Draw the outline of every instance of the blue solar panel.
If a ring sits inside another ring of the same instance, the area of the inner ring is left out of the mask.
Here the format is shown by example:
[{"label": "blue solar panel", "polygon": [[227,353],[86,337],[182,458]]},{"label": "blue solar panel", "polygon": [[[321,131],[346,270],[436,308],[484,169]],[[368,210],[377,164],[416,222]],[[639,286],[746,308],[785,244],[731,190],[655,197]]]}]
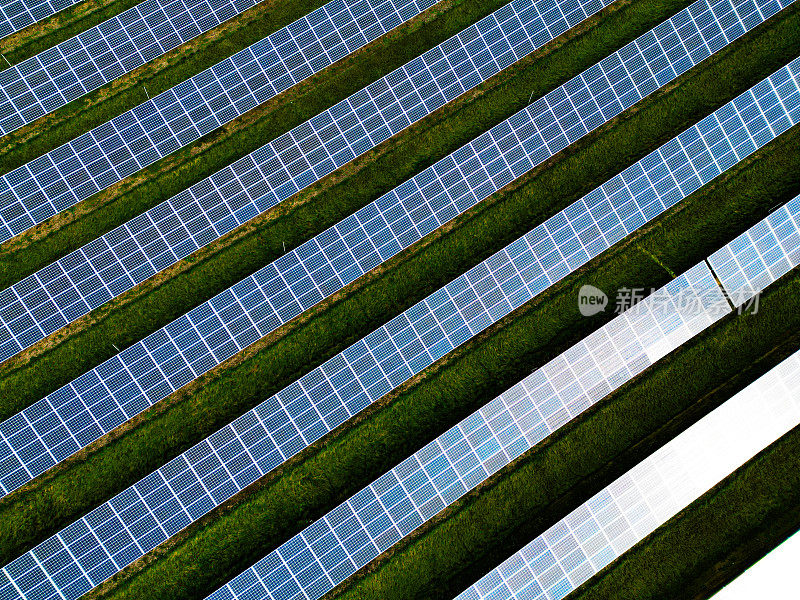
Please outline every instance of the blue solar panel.
[{"label": "blue solar panel", "polygon": [[[593,221],[587,202],[589,198],[608,197],[608,210],[616,214],[628,200],[615,193],[634,185],[641,197],[670,198],[668,206],[697,188],[690,181],[705,155],[677,157],[670,149],[678,139],[688,139],[684,133],[560,213],[200,443],[3,570],[19,586],[48,598],[51,578],[61,587],[74,586],[68,598],[81,594],[247,486],[404,381],[595,256],[640,223],[626,226],[620,216]],[[708,269],[703,263],[653,296],[663,314],[650,319],[652,305],[645,304],[564,354],[573,375],[584,387],[583,393],[564,380],[565,364],[558,359],[520,384],[532,396],[542,397],[549,408],[538,412],[542,422],[531,419],[510,438],[500,438],[503,428],[495,428],[496,409],[510,400],[519,400],[522,387],[513,389],[481,414],[509,452],[492,452],[492,437],[472,418],[468,438],[480,451],[481,469],[470,467],[456,479],[439,478],[438,498],[457,497],[467,474],[478,477],[502,466],[503,455],[509,460],[571,417],[729,311]],[[744,94],[688,130],[712,141],[744,127],[726,118],[735,102],[748,107]],[[418,501],[428,517],[442,508],[432,497]],[[359,546],[361,559],[369,561],[382,546]],[[244,303],[257,291],[257,277],[251,287],[235,291]],[[14,435],[34,439],[39,433],[25,423]],[[405,529],[420,524],[413,515],[395,519]],[[768,79],[772,83],[783,80],[789,69],[785,67]],[[551,389],[541,379],[542,373],[562,383]],[[346,578],[356,564],[346,563],[336,573]],[[705,127],[714,119],[730,124],[727,129]],[[432,480],[448,470],[440,460],[441,471],[425,470]],[[384,545],[397,537],[387,529],[380,534]],[[212,303],[205,313],[218,315],[223,307]],[[79,401],[64,405],[86,412]],[[748,92],[752,102],[761,83]],[[626,174],[639,172],[639,179],[626,179]],[[603,357],[592,365],[587,356]],[[608,330],[618,336],[609,341]],[[81,390],[93,384],[84,380]],[[793,256],[798,248],[786,248]],[[615,360],[614,351],[625,360]],[[41,406],[43,414],[52,405]]]},{"label": "blue solar panel", "polygon": [[[385,367],[376,367],[368,355],[376,348],[357,345],[355,375],[364,391],[350,406],[337,408],[326,422],[319,418],[308,426],[306,442],[344,421],[355,406],[376,399],[456,346],[647,222],[788,128],[800,118],[800,93],[796,83],[800,58],[766,80],[783,95],[761,94],[763,82],[528,234],[505,258],[496,258],[493,268],[502,269],[502,286],[480,266],[452,284],[454,292],[441,292],[430,309],[432,317],[419,308],[399,318],[405,325],[375,333],[374,343],[386,350],[395,346],[382,338],[400,335],[404,341],[385,358],[391,362]],[[365,239],[372,234],[391,250],[395,233],[376,207],[367,207],[334,229],[345,241],[332,237],[313,240],[242,281],[40,401],[0,424],[0,485],[8,493],[231,356],[322,299],[327,290],[339,289],[379,262],[378,250],[384,246]],[[531,120],[538,114],[535,104],[523,111]],[[343,390],[354,383],[347,376],[340,381]],[[364,254],[355,254],[347,247],[367,249]],[[411,343],[404,355],[397,349]],[[448,294],[460,298],[456,301],[443,297]],[[533,137],[533,149],[542,145]]]},{"label": "blue solar panel", "polygon": [[116,16],[28,59],[0,73],[0,134],[4,135],[45,115],[131,71],[256,5],[256,0],[146,0]]},{"label": "blue solar panel", "polygon": [[[796,353],[661,448],[568,515],[458,596],[456,600],[550,600],[564,597],[671,518],[736,469],[800,422],[800,353]],[[253,600],[260,596],[247,596]]]},{"label": "blue solar panel", "polygon": [[0,4],[0,39],[48,17],[83,0],[13,0]]},{"label": "blue solar panel", "polygon": [[[309,149],[303,146],[314,138],[307,124],[292,131],[289,137],[274,142],[31,276],[0,295],[0,361],[7,358],[183,258],[315,180],[286,165],[279,167],[279,154],[300,156]],[[703,57],[725,37],[708,6],[696,5],[674,16],[657,34],[644,36],[539,101],[532,124],[528,115],[507,122],[469,148],[457,152],[415,179],[428,208],[417,207],[409,217],[420,231],[448,220],[473,205],[466,196],[466,188],[459,194],[450,179],[463,178],[478,201],[522,172],[539,163],[637,101],[657,87],[651,75],[656,73],[658,85],[671,75],[664,63],[667,53],[680,64],[679,72]],[[453,202],[443,210],[431,179],[445,180]],[[544,146],[533,151],[529,139],[536,133],[544,140]],[[401,248],[413,234],[407,231],[397,236]],[[7,322],[3,314],[12,304],[16,307]],[[401,197],[403,205],[420,200]],[[695,22],[702,24],[703,33],[699,35]],[[760,21],[745,18],[751,26]],[[434,211],[435,219],[422,211]],[[528,141],[528,147],[521,147],[521,141]]]},{"label": "blue solar panel", "polygon": [[[531,0],[518,0],[461,34],[265,146],[35,274],[0,295],[0,311],[19,300],[24,312],[14,311],[9,323],[0,315],[0,361],[7,358],[202,247],[370,149],[410,123],[401,113],[420,119],[445,101],[440,97],[433,105],[427,101],[444,87],[444,100],[449,100],[509,63],[500,60],[496,65],[482,41],[491,36],[516,40],[515,51],[520,56],[537,48],[528,39],[541,30],[537,45],[551,40],[547,27],[554,31],[555,13],[561,14],[559,5],[547,12],[547,24],[530,25],[524,35],[513,8],[515,4],[522,8],[521,21],[528,22],[539,14]],[[588,12],[602,9],[611,0],[590,0],[585,6],[569,0],[561,0],[570,26],[584,18]],[[14,339],[3,337],[4,328]],[[509,49],[508,60],[515,60]],[[479,38],[480,29],[488,32]],[[54,292],[48,289],[57,281]]]},{"label": "blue solar panel", "polygon": [[800,243],[797,232],[798,223],[800,223],[800,195],[785,206],[774,212],[758,226],[751,229],[743,234],[733,242],[709,257],[709,263],[716,273],[734,306],[739,307],[752,300],[755,295],[800,263]]},{"label": "blue solar panel", "polygon": [[[377,17],[371,12],[338,34],[334,22],[327,20],[320,26],[330,31],[322,45],[322,53],[308,59],[299,49],[295,37],[304,38],[312,26],[304,19],[297,28],[287,27],[150,100],[8,174],[0,180],[0,242],[35,225],[201,137],[375,39],[402,21],[395,11]],[[516,0],[310,121],[253,154],[273,192],[261,191],[282,199],[353,159],[531,52],[533,38],[546,42],[585,18],[584,3],[592,13],[614,0],[561,0],[571,21],[567,21],[558,5],[540,15],[533,0]],[[436,0],[417,0],[400,13],[409,17],[434,4]],[[542,4],[550,8],[557,0],[546,0]],[[523,7],[523,15],[517,14],[516,5]]]}]

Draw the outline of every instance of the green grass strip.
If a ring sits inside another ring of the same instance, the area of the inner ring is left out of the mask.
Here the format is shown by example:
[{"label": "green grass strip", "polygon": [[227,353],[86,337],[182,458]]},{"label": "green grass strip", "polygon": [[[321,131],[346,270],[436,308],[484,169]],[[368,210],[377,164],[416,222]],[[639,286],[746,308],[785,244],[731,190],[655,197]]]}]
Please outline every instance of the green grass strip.
[{"label": "green grass strip", "polygon": [[[528,101],[531,79],[538,75],[541,87],[567,77],[570,59],[580,63],[575,72],[596,61],[594,55],[582,56],[587,46],[609,31],[601,28],[590,33],[587,40],[577,39],[538,64],[529,64],[524,77],[511,77],[501,85],[399,144],[390,152],[351,177],[320,191],[310,190],[303,195],[301,206],[283,218],[262,224],[220,251],[183,264],[187,269],[168,280],[159,279],[152,289],[128,302],[128,294],[100,309],[101,318],[28,361],[10,361],[0,368],[0,396],[10,399],[0,407],[0,416],[8,417],[116,353],[114,346],[124,348],[282,254],[282,243],[291,248],[359,208],[393,186],[513,112]],[[800,41],[800,12],[794,12],[754,33],[752,50],[744,50],[746,40],[680,80],[685,83],[672,89],[658,109],[656,96],[640,104],[632,118],[592,149],[569,157],[554,179],[543,178],[537,198],[509,205],[501,225],[493,225],[488,236],[480,233],[462,249],[450,269],[423,274],[419,279],[426,283],[412,295],[407,284],[398,297],[407,304],[429,293],[471,265],[477,257],[487,255],[524,233],[535,223],[618,172],[619,165],[629,163],[781,65]],[[379,325],[398,302],[385,303],[373,319],[362,319],[358,333]],[[324,340],[336,339],[335,327],[323,336]],[[297,357],[292,362],[298,366],[309,361]],[[574,147],[588,146],[592,136]],[[636,13],[625,11],[619,15],[633,17]]]},{"label": "green grass strip", "polygon": [[706,599],[783,541],[800,527],[800,433],[800,427],[796,427],[737,470],[717,486],[664,525],[579,589],[572,598],[584,600],[616,599],[621,600],[670,600],[676,598],[691,600]]},{"label": "green grass strip", "polygon": [[[709,243],[720,246],[731,237],[729,229],[740,230],[753,223],[774,199],[764,192],[780,193],[790,172],[766,167],[767,159],[788,149],[775,145],[765,159],[743,169],[723,186],[694,195],[685,209],[675,211],[660,224],[564,283],[459,351],[419,385],[407,386],[381,410],[374,410],[344,430],[278,476],[266,478],[137,565],[96,598],[200,598],[361,487],[542,364],[600,326],[608,317],[589,319],[578,316],[576,291],[586,282],[610,291],[621,286],[660,286],[671,278],[662,269],[640,253],[639,246],[655,252],[680,272],[706,255],[696,242],[699,230],[706,232]],[[614,408],[588,420],[591,424],[548,455],[546,464],[539,462],[527,469],[541,478],[541,490],[523,493],[518,484],[510,494],[519,501],[508,513],[497,507],[479,508],[477,514],[519,515],[524,498],[547,507],[557,489],[569,483],[568,471],[557,467],[566,456],[582,452],[584,443],[595,461],[601,461],[604,451],[650,431],[649,426],[685,408],[699,388],[713,385],[720,372],[710,367],[702,377],[681,377],[682,384],[665,400],[662,386],[649,390],[638,387],[624,397],[641,405]],[[453,572],[477,549],[469,544],[486,525],[472,512],[472,533],[463,538],[460,530],[447,527],[448,538],[440,543],[411,546],[396,570],[391,562],[366,584],[367,594],[353,593],[350,597],[394,598],[429,597],[430,585],[418,595],[411,594],[412,588],[434,577]],[[794,318],[779,322],[786,328],[800,324],[800,314],[795,310]],[[731,362],[722,366],[737,374],[742,364]],[[670,385],[663,375],[651,377],[661,385]],[[741,340],[739,325],[729,342]],[[497,526],[486,534],[493,539],[498,533]],[[636,427],[630,427],[630,415],[635,415]],[[497,502],[509,501],[505,494]]]}]

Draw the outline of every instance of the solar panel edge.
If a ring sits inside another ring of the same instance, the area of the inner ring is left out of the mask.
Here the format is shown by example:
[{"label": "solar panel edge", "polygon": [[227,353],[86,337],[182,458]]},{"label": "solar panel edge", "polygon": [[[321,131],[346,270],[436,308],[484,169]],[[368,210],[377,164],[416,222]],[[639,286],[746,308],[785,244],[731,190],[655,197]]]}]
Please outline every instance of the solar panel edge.
[{"label": "solar panel edge", "polygon": [[31,4],[24,2],[10,2],[4,7],[0,6],[0,40],[26,28],[84,0],[42,0]]}]

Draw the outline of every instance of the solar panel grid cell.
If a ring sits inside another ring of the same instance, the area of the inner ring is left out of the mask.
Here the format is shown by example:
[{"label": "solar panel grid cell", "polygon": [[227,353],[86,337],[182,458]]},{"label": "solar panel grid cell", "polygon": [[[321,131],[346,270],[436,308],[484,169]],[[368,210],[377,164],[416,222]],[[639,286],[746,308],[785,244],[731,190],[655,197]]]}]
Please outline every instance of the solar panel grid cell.
[{"label": "solar panel grid cell", "polygon": [[[312,160],[320,149],[306,144],[320,144],[311,121],[286,135],[92,243],[100,244],[98,278],[85,265],[89,245],[15,286],[31,290],[56,279],[59,296],[45,303],[46,294],[40,289],[23,294],[6,291],[0,295],[0,306],[20,302],[23,306],[12,312],[7,323],[0,312],[0,328],[5,325],[9,333],[0,332],[0,359],[8,357],[137,284],[284,199],[315,179],[306,172],[292,179],[292,171],[278,155],[289,150]],[[656,37],[647,35],[622,49],[616,56],[570,82],[535,105],[536,113],[526,128],[515,127],[516,139],[499,133],[498,148],[477,148],[473,160],[459,160],[459,168],[478,196],[485,197],[484,190],[503,185],[561,149],[655,89],[654,71],[661,81],[665,72],[663,44],[658,44]],[[709,54],[707,48],[728,42],[721,29],[706,21],[712,10],[695,5],[673,17],[673,26],[682,36],[666,47],[671,54],[674,46],[679,49],[680,72]],[[442,194],[430,202],[436,183],[425,182],[427,189],[422,191],[431,206],[443,205],[435,217],[442,223],[471,205],[464,196],[452,203]],[[529,139],[532,128],[544,138],[544,145]],[[509,151],[505,146],[524,138],[527,144]],[[704,24],[705,36],[698,35],[695,19]],[[433,227],[435,219],[431,215],[421,228]],[[76,268],[78,280],[67,271]],[[326,124],[334,117],[324,113]],[[357,126],[345,132],[363,131]],[[438,168],[431,177],[441,177]],[[498,149],[504,153],[505,159],[498,157]],[[321,153],[316,160],[332,154]],[[509,130],[510,121],[502,125]]]},{"label": "solar panel grid cell", "polygon": [[[718,139],[743,131],[749,136],[767,130],[773,135],[789,124],[786,110],[795,110],[792,119],[800,118],[800,91],[786,87],[787,98],[769,100],[782,108],[782,114],[765,107],[776,124],[768,128],[763,120],[745,123],[736,115],[721,122],[732,102],[551,219],[505,250],[450,284],[382,330],[344,352],[353,370],[334,369],[340,383],[331,390],[320,388],[321,406],[336,406],[330,411],[303,407],[301,427],[285,440],[288,456],[379,397],[558,280],[716,176],[719,170],[702,168],[712,156],[736,162],[756,149],[752,142],[736,145],[713,145],[714,150],[685,150],[679,140],[699,140],[704,129]],[[345,275],[329,274],[338,265],[315,239],[285,256],[0,425],[0,481],[6,494],[269,332],[322,298],[322,284],[339,285]],[[344,222],[345,245],[353,234],[367,235],[355,226],[378,216],[377,207],[368,207]],[[751,90],[734,101],[744,108],[759,105]],[[791,73],[788,66],[771,76],[780,81]],[[341,265],[352,267],[349,251]],[[770,138],[759,136],[759,146]],[[315,261],[324,265],[314,271]]]},{"label": "solar panel grid cell", "polygon": [[[385,325],[110,501],[119,516],[119,521],[104,516],[100,533],[84,522],[57,540],[49,540],[3,572],[13,580],[34,581],[46,598],[47,577],[74,577],[80,594],[103,579],[112,568],[123,566],[213,508],[278,465],[459,343],[489,325],[537,293],[528,288],[542,276],[538,255],[556,252],[565,258],[552,240],[571,226],[579,201]],[[441,444],[428,446],[418,458],[433,488],[409,476],[406,462],[396,470],[400,479],[414,483],[402,488],[419,503],[412,512],[400,512],[401,498],[377,491],[390,518],[361,520],[368,533],[340,535],[338,540],[357,560],[367,560],[440,506],[438,500],[453,499],[493,469],[497,469],[576,414],[729,311],[706,265],[701,264],[640,305],[537,372],[459,427],[471,449],[448,433]],[[358,568],[340,554],[330,555],[330,579],[314,578],[314,589],[323,590]],[[668,165],[661,153],[670,143],[636,164],[661,169],[665,177],[686,164]],[[787,229],[782,235],[786,257],[800,257],[800,235]],[[204,312],[209,316],[235,303],[233,291]],[[624,178],[615,178],[603,186],[604,195],[624,189]],[[348,529],[347,519],[330,516],[329,525],[335,532]],[[97,385],[104,373],[80,381],[77,391]],[[683,302],[683,292],[697,290],[701,302]],[[248,282],[237,293],[255,292],[258,286]],[[534,411],[524,398],[525,394],[539,399]],[[512,428],[502,407],[519,423]],[[70,548],[71,540],[80,540],[82,550]],[[22,429],[17,434],[35,438],[34,432]],[[800,203],[793,202],[785,210],[800,210]],[[581,244],[565,236],[578,253]],[[711,116],[727,114],[728,104]],[[361,511],[360,501],[353,501],[352,510]],[[110,515],[106,507],[91,514]],[[72,560],[82,561],[80,570],[71,565]],[[473,458],[484,462],[479,470]],[[570,267],[554,270],[560,275]],[[437,447],[447,460],[435,454]],[[780,80],[782,71],[771,76]]]},{"label": "solar panel grid cell", "polygon": [[0,39],[48,17],[83,0],[13,0],[0,5]]},{"label": "solar panel grid cell", "polygon": [[[448,100],[481,81],[499,69],[489,54],[482,57],[491,68],[480,73],[474,62],[486,46],[480,44],[467,53],[459,35],[374,84],[226,168],[14,286],[16,291],[0,293],[0,306],[21,302],[24,307],[9,312],[8,332],[1,331],[5,322],[0,315],[0,361],[10,356],[102,304],[273,206],[407,126],[410,120],[420,119],[440,104],[425,105],[422,100],[440,92],[433,72],[441,83],[449,72],[455,82],[445,89],[443,98]],[[505,26],[509,40],[523,31],[511,4],[478,24],[481,29],[498,32]],[[599,0],[590,0],[584,5],[564,0],[563,6],[568,15],[566,22],[570,27],[605,5]],[[531,0],[518,0],[525,22],[538,15]],[[515,47],[514,59],[533,50],[526,33]],[[479,28],[474,26],[471,34],[462,34],[463,39],[478,42]],[[45,289],[56,280],[57,294]],[[459,85],[454,72],[463,69]],[[549,13],[562,11],[555,3]],[[548,25],[543,22],[536,27],[545,31]],[[499,169],[502,162],[496,162],[492,169]]]}]

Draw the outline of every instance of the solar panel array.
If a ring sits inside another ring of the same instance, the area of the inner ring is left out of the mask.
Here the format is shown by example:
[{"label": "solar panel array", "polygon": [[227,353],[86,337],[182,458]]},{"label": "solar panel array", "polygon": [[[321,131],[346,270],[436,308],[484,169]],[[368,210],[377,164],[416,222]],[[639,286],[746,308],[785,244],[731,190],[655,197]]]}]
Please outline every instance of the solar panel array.
[{"label": "solar panel array", "polygon": [[240,0],[220,2],[215,0],[147,0],[114,17],[32,57],[0,73],[0,134],[4,135],[47,114],[152,60],[255,5],[255,0]]},{"label": "solar panel array", "polygon": [[[294,156],[302,163],[304,154],[319,154],[321,148],[306,146],[315,129],[309,122],[170,199],[0,293],[0,360],[4,360],[181,259],[278,203],[334,168],[348,161],[353,155],[367,150],[366,146],[344,155],[321,151],[333,162],[317,174],[303,175],[286,156]],[[509,182],[511,174],[500,159],[487,173],[467,149],[416,178],[421,186],[427,186],[429,177],[461,178],[461,188],[469,176],[472,189],[480,188],[477,178],[485,178],[482,188]],[[557,121],[551,112],[544,115],[546,101],[539,105],[544,127],[569,129],[571,141],[587,131],[570,127],[575,114],[568,110]],[[542,132],[547,146],[543,146],[538,161],[561,149],[563,135],[552,132]],[[498,143],[520,145],[516,137],[534,136],[534,131],[510,134],[500,131]],[[414,229],[406,220],[394,228],[401,247]],[[364,93],[379,102],[388,91],[370,86]],[[344,123],[353,113],[337,114],[335,108],[322,115],[324,123],[331,120],[336,113]],[[532,166],[529,159],[522,157],[512,171],[516,175]],[[457,207],[471,206],[466,189],[455,197]],[[381,203],[390,223],[400,207],[388,206],[385,198]],[[584,127],[596,126],[605,121],[601,112],[588,123]],[[453,180],[448,186],[450,194],[459,193]],[[485,145],[495,143],[481,139],[480,147],[486,157]],[[440,215],[447,221],[453,209],[449,208]],[[500,178],[494,168],[506,170]],[[609,113],[617,108],[602,105]],[[338,137],[329,143],[344,143]],[[428,185],[425,198],[433,191]],[[602,90],[612,90],[608,82]],[[604,5],[595,1],[594,9]],[[542,43],[550,37],[544,37],[536,42]],[[356,128],[344,131],[347,136]],[[406,97],[416,95],[412,90]]]},{"label": "solar panel array", "polygon": [[[6,134],[47,114],[156,58],[256,5],[256,0],[147,0],[116,16],[15,66],[0,73],[0,134]],[[305,73],[294,77],[298,81],[350,52],[418,13],[433,2],[417,3],[413,0],[334,0],[268,37],[258,43],[258,53],[245,51],[235,62],[239,70],[257,72],[257,67],[244,65],[255,58],[272,55],[276,64],[297,67],[306,62]],[[366,37],[353,41],[344,32],[366,32]],[[237,92],[225,87],[232,95]]]},{"label": "solar panel array", "polygon": [[457,600],[549,600],[565,596],[695,500],[721,480],[800,422],[800,353],[796,353],[650,456],[553,526],[457,597]]},{"label": "solar panel array", "polygon": [[[289,597],[293,578],[302,583],[307,597],[319,596],[464,494],[571,418],[651,364],[653,354],[660,356],[667,345],[671,350],[731,310],[707,266],[703,262],[587,338],[427,446],[253,567],[257,577],[241,576],[228,586],[239,597],[244,591],[241,581],[262,582],[279,597]],[[23,596],[41,599],[56,597],[53,583],[67,599],[75,598],[135,560],[277,464],[281,457],[275,450],[268,409],[247,415],[171,462],[6,567],[3,574],[15,583]],[[243,452],[259,463],[256,468],[239,460]],[[273,573],[281,558],[292,572]],[[0,584],[0,598],[17,598],[17,594],[5,595]],[[305,574],[312,567],[314,578]],[[247,585],[249,595],[257,590]],[[271,449],[277,458],[269,460]]]},{"label": "solar panel array", "polygon": [[[800,58],[764,80],[783,95],[754,95],[765,87],[763,81],[734,101],[766,115],[745,122],[728,104],[485,261],[310,374],[298,384],[299,399],[291,392],[284,403],[294,407],[275,427],[292,433],[277,445],[284,457],[290,456],[378,398],[557,281],[715,177],[720,172],[764,144],[791,125],[787,110],[800,120],[800,93],[794,78],[800,75]],[[301,246],[305,255],[290,253],[43,399],[0,424],[0,482],[6,494],[234,354],[323,297],[323,289],[308,272],[336,283],[337,277],[321,277],[330,271],[325,251],[314,245]],[[311,259],[309,271],[298,257]],[[342,263],[350,264],[351,254],[344,253]]]},{"label": "solar panel array", "polygon": [[0,39],[48,17],[83,0],[14,0],[0,4]]},{"label": "solar panel array", "polygon": [[[732,310],[706,263],[700,263],[527,377],[286,544],[215,594],[218,598],[258,597],[265,588],[287,598],[301,583],[306,597],[320,596],[425,521],[609,393]],[[241,458],[244,452],[254,459],[263,439],[272,439],[258,410],[201,443],[7,566],[3,573],[8,579],[0,589],[2,597],[16,598],[18,593],[49,599],[56,584],[65,598],[76,598],[187,525],[255,478]],[[800,236],[785,253],[794,254],[800,247]],[[292,572],[276,569],[277,556]],[[750,229],[751,233],[763,226],[763,222]]]},{"label": "solar panel array", "polygon": [[[543,236],[554,223],[570,227],[562,213],[494,256],[232,423],[12,564],[3,572],[11,579],[6,586],[7,593],[34,593],[45,598],[57,589],[68,590],[68,597],[76,597],[248,485],[358,410],[481,329],[530,297],[527,281],[538,280],[536,253],[549,252],[553,238]],[[456,458],[457,439],[438,447],[452,463],[452,473],[436,456],[424,461],[426,475],[440,487],[430,498],[416,488],[406,491],[421,503],[404,518],[392,513],[392,528],[372,536],[383,545],[419,521],[415,518],[434,510],[440,500],[458,497],[466,480],[476,484],[480,475],[492,472],[580,411],[730,310],[704,262],[645,302],[528,378],[458,429],[474,447],[481,466],[471,465],[473,449]],[[354,548],[352,556],[367,560],[381,545]],[[355,562],[340,565],[340,561],[329,566],[344,578],[357,567]],[[509,428],[501,404],[519,423]],[[334,581],[319,577],[307,581],[323,587]],[[538,398],[535,409],[526,398]]]},{"label": "solar panel array", "polygon": [[714,270],[734,306],[742,306],[770,284],[800,264],[800,244],[798,240],[797,228],[800,221],[800,195],[773,213],[758,226],[744,233],[733,242],[709,257],[709,263]]},{"label": "solar panel array", "polygon": [[[709,54],[728,41],[706,2],[698,2],[588,71],[554,91],[469,145],[420,174],[416,179],[375,203],[388,222],[403,221],[392,229],[401,249],[417,239],[415,228],[423,235],[466,209],[611,118]],[[144,280],[284,199],[304,185],[286,171],[278,181],[262,179],[258,151],[58,261],[0,294],[0,359],[5,359]],[[290,185],[275,196],[276,183]],[[274,159],[275,148],[269,144],[267,156]],[[377,252],[386,260],[389,249],[385,247]],[[749,28],[759,22],[746,16]],[[291,147],[298,155],[303,147]],[[304,138],[295,130],[295,140]]]},{"label": "solar panel array", "polygon": [[[316,599],[326,593],[450,504],[514,460],[561,425],[650,364],[648,344],[675,347],[731,310],[707,266],[702,263],[658,292],[656,302],[645,301],[617,319],[457,425],[246,570],[209,597],[215,600],[290,598]],[[693,288],[697,294],[685,294]]]},{"label": "solar panel array", "polygon": [[[310,44],[307,53],[296,53],[288,64],[280,54],[296,52],[298,47],[287,27],[277,53],[269,40],[264,40],[62,146],[4,176],[0,182],[0,242],[69,207],[214,130],[381,35],[387,29],[401,23],[396,11],[377,17],[370,11],[365,19],[327,37],[324,44],[315,41],[308,25],[302,39]],[[240,195],[234,200],[251,212],[260,198],[263,206],[276,196],[279,201],[346,163],[533,51],[531,38],[545,43],[587,17],[581,5],[586,4],[592,13],[614,0],[516,0],[503,8],[250,155],[258,166],[252,174],[260,180],[256,196]],[[224,170],[220,181],[225,199],[237,194],[225,185],[243,186],[231,172]],[[436,0],[419,0],[407,6],[407,14],[432,6]],[[522,6],[524,15],[517,15],[516,5]],[[562,4],[572,20],[563,16]],[[201,196],[212,190],[200,188]]]}]

